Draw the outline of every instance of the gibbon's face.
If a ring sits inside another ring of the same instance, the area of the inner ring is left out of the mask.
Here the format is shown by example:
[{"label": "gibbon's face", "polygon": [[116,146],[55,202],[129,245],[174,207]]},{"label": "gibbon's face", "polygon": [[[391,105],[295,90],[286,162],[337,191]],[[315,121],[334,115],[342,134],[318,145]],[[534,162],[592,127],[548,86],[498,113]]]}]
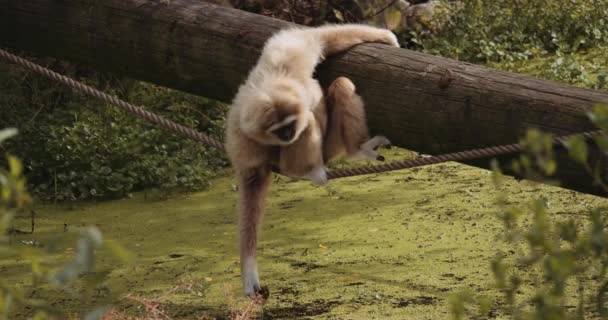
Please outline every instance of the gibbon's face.
[{"label": "gibbon's face", "polygon": [[295,142],[305,128],[307,123],[306,118],[307,109],[303,104],[297,88],[293,88],[288,84],[276,85],[269,93],[250,101],[250,105],[246,107],[248,109],[242,123],[245,132],[253,139],[262,144],[269,145],[277,145],[284,146]]}]

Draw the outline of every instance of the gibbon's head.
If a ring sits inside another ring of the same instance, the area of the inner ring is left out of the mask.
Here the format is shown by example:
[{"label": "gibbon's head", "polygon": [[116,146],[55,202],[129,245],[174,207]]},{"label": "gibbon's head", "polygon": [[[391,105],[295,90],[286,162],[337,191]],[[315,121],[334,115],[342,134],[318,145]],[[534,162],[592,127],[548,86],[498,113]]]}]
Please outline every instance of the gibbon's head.
[{"label": "gibbon's head", "polygon": [[306,128],[310,111],[303,87],[297,81],[290,79],[274,79],[271,83],[261,88],[254,90],[252,97],[248,97],[246,104],[243,109],[240,120],[242,130],[246,135],[260,143],[266,145],[279,145],[283,146],[288,145],[294,142]]}]

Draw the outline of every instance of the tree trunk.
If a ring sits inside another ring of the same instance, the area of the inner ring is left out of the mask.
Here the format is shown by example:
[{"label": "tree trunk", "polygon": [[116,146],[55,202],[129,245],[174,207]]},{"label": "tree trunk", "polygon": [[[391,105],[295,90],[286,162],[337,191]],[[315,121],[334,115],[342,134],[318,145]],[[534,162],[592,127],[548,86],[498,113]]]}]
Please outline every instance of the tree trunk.
[{"label": "tree trunk", "polygon": [[[0,45],[85,64],[101,69],[220,100],[229,102],[255,62],[266,39],[276,31],[293,25],[286,22],[233,9],[220,7],[197,0],[0,0]],[[529,128],[534,127],[558,134],[572,133],[594,129],[584,114],[597,102],[608,103],[608,94],[494,70],[479,66],[378,44],[364,44],[329,60],[319,68],[319,78],[326,84],[337,76],[346,76],[352,79],[366,102],[370,126],[374,132],[385,134],[397,145],[428,154],[436,154],[514,142]],[[565,187],[587,192],[601,194],[581,167],[560,155],[559,177]],[[472,163],[486,168],[490,162],[486,159]]]}]

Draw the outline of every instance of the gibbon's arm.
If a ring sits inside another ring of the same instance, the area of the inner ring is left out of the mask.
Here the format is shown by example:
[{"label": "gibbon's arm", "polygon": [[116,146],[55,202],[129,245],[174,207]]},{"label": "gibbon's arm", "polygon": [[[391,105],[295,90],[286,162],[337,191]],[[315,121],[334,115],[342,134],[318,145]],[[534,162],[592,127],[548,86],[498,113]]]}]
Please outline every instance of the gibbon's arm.
[{"label": "gibbon's arm", "polygon": [[265,198],[270,182],[271,173],[268,168],[262,167],[261,168],[244,170],[240,172],[238,176],[239,182],[239,204],[240,258],[243,287],[246,295],[253,298],[262,290],[259,281],[256,250],[259,228],[263,215]]},{"label": "gibbon's arm", "polygon": [[254,72],[262,76],[269,73],[279,73],[292,76],[301,79],[312,77],[315,67],[327,56],[344,51],[358,44],[369,42],[382,43],[397,47],[399,46],[396,36],[389,30],[364,25],[352,24],[345,25],[330,25],[314,28],[301,28],[287,29],[279,32],[267,41],[257,66]]},{"label": "gibbon's arm", "polygon": [[353,24],[345,25],[330,25],[324,26],[314,29],[323,47],[323,57],[342,52],[356,45],[361,44],[366,42],[381,43],[396,47],[400,47],[398,41],[395,35],[389,30],[365,25]]}]

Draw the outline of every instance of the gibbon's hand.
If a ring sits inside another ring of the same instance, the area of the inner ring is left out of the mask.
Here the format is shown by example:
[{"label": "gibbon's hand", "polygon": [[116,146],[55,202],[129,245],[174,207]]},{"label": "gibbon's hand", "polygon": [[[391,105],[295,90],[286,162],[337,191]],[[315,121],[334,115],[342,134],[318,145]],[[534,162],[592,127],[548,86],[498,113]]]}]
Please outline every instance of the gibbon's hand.
[{"label": "gibbon's hand", "polygon": [[383,43],[394,47],[400,47],[400,45],[396,36],[392,31],[388,30],[386,30],[386,39],[385,39],[379,43]]}]

